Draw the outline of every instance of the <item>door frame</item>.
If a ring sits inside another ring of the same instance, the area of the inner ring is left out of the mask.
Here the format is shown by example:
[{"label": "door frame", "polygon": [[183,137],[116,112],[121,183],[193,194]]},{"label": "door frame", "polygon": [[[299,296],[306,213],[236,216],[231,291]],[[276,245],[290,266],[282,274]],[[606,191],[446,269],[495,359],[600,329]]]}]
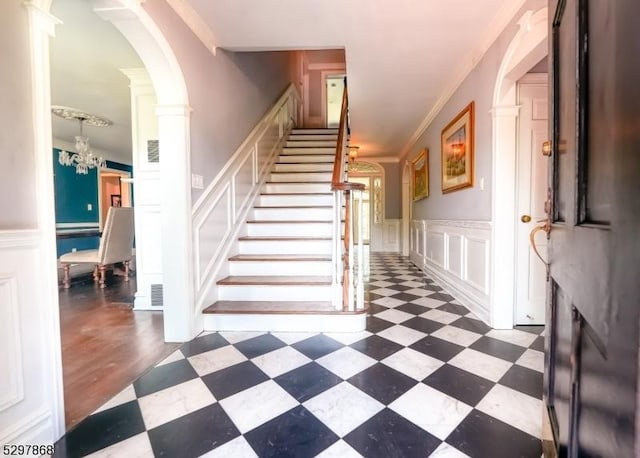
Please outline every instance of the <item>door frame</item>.
[{"label": "door frame", "polygon": [[493,95],[492,124],[493,153],[492,158],[492,204],[493,226],[491,241],[491,251],[490,324],[494,329],[512,329],[515,323],[515,314],[516,216],[516,201],[515,196],[516,182],[517,121],[519,114],[519,107],[517,103],[516,83],[525,73],[548,54],[548,10],[546,6],[536,11],[529,10],[524,13],[517,22],[519,28],[506,50],[498,71]]},{"label": "door frame", "polygon": [[[101,232],[104,224],[102,213],[102,179],[103,173],[114,174],[119,175],[120,179],[121,190],[125,185],[128,189],[129,197],[130,200],[132,195],[131,188],[132,188],[131,179],[132,174],[128,171],[106,167],[98,170],[98,175],[97,179],[98,183],[98,203],[99,225]],[[130,201],[130,206],[133,206]]]},{"label": "door frame", "polygon": [[[329,78],[336,78],[340,76],[346,77],[346,72],[341,72],[333,70],[321,71],[322,89],[322,94],[321,96],[323,101],[322,112],[322,122],[324,127],[328,127],[327,110],[328,99],[327,88],[327,82]],[[345,86],[346,90],[346,83]]]},{"label": "door frame", "polygon": [[406,160],[403,167],[402,178],[402,240],[401,255],[408,257],[410,254],[410,228],[411,224],[413,207],[412,203],[411,182],[411,164],[409,160]]},{"label": "door frame", "polygon": [[[366,164],[376,169],[376,172],[350,172],[350,175],[354,177],[368,177],[370,180],[370,187],[369,191],[370,195],[369,199],[370,211],[370,229],[369,246],[371,251],[374,244],[371,241],[375,239],[374,234],[374,227],[379,227],[380,233],[375,234],[379,239],[376,243],[383,245],[384,241],[385,202],[385,171],[383,166],[373,160],[365,159],[357,159],[356,163]],[[374,223],[375,217],[375,198],[373,187],[373,178],[380,178],[381,182],[380,203],[380,222],[377,224]]]}]

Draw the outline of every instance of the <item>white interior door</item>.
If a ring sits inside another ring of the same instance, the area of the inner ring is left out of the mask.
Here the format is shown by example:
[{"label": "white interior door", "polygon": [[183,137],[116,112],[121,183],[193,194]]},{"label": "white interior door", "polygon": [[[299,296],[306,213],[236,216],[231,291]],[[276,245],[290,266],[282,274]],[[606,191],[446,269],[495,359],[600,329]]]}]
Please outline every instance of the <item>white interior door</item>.
[{"label": "white interior door", "polygon": [[335,128],[339,127],[343,94],[344,90],[344,75],[338,75],[334,76],[328,76],[326,79],[326,112],[327,128]]},{"label": "white interior door", "polygon": [[[517,163],[517,226],[516,251],[517,255],[516,270],[516,324],[545,324],[546,273],[544,264],[534,253],[529,241],[529,234],[545,217],[544,204],[547,192],[547,175],[548,159],[542,155],[542,144],[548,137],[548,107],[546,74],[531,82],[524,78],[518,85],[518,97],[521,108],[519,122],[519,139]],[[546,260],[547,242],[544,233],[538,233],[536,239],[538,250]]]}]

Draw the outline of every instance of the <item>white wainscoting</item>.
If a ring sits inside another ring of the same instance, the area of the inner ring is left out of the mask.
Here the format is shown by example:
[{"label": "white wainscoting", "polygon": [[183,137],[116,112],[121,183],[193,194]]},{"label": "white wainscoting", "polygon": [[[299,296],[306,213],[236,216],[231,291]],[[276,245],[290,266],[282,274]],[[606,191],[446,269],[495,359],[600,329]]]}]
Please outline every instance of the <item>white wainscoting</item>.
[{"label": "white wainscoting", "polygon": [[291,85],[249,135],[194,205],[192,213],[193,219],[193,235],[195,271],[196,313],[217,300],[216,280],[226,275],[228,255],[237,245],[237,238],[245,226],[245,220],[273,163],[279,154],[286,138],[295,122],[299,97],[296,88]]},{"label": "white wainscoting", "polygon": [[0,231],[0,444],[51,444],[58,436],[56,421],[57,382],[54,378],[55,367],[59,362],[60,341],[58,336],[52,336],[50,326],[58,322],[50,308],[52,300],[44,295],[48,292],[46,288],[34,288],[34,279],[39,279],[43,271],[41,235],[38,230]]},{"label": "white wainscoting", "polygon": [[491,248],[490,244],[492,227],[490,222],[474,221],[430,220],[412,220],[410,232],[410,259],[438,282],[462,304],[468,308],[481,319],[488,323],[490,319],[490,260]]}]

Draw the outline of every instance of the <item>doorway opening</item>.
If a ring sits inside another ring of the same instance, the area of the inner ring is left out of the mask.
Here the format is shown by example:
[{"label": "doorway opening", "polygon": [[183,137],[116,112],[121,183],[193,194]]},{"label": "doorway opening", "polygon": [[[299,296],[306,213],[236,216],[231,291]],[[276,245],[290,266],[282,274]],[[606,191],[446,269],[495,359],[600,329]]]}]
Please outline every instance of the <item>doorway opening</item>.
[{"label": "doorway opening", "polygon": [[335,75],[327,75],[325,81],[326,107],[326,128],[338,128],[340,124],[340,120],[342,100],[346,81],[346,75],[342,74]]},{"label": "doorway opening", "polygon": [[[349,164],[349,181],[354,182],[361,183],[365,185],[363,208],[363,228],[365,235],[365,241],[369,246],[371,251],[384,251],[384,223],[383,219],[384,211],[384,189],[383,185],[384,181],[384,169],[376,163],[358,160]],[[354,216],[359,216],[356,208]],[[353,227],[357,231],[357,222]]]}]

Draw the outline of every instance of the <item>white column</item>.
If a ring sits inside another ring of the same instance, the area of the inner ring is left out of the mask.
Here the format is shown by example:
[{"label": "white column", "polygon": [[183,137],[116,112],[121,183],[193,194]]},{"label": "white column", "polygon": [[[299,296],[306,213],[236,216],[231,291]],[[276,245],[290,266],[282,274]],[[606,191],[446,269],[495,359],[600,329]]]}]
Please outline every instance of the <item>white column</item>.
[{"label": "white column", "polygon": [[123,69],[122,72],[130,79],[131,101],[133,182],[136,247],[136,276],[137,290],[135,294],[134,310],[163,310],[162,301],[153,306],[152,299],[152,285],[163,285],[162,251],[160,189],[160,162],[149,162],[147,141],[158,140],[158,121],[155,111],[157,100],[152,82],[145,68],[139,69]]}]

